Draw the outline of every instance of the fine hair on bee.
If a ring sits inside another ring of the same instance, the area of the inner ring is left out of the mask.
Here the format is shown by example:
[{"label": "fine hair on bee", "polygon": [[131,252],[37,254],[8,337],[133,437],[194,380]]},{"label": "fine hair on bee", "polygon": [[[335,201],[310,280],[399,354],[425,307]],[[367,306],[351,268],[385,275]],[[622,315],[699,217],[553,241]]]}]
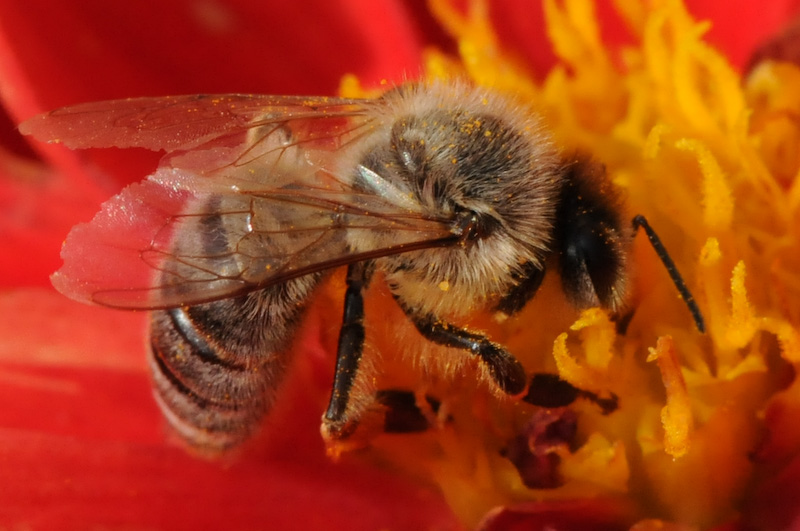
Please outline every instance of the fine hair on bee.
[{"label": "fine hair on bee", "polygon": [[[72,147],[138,147],[167,151],[157,170],[143,182],[130,186],[108,202],[90,223],[74,227],[62,251],[65,266],[53,276],[54,286],[73,299],[118,308],[151,310],[151,365],[157,398],[171,425],[193,445],[220,450],[236,446],[255,432],[274,401],[290,358],[290,344],[311,296],[330,269],[347,265],[344,305],[331,398],[323,419],[323,431],[330,440],[349,436],[360,421],[354,387],[366,341],[364,295],[377,273],[418,334],[436,345],[458,350],[479,366],[497,392],[522,397],[530,377],[515,355],[482,333],[459,325],[466,315],[484,308],[512,316],[534,297],[548,268],[558,274],[565,295],[576,308],[600,306],[615,314],[624,310],[629,290],[629,246],[637,227],[643,227],[702,331],[700,312],[662,244],[641,215],[631,224],[623,219],[621,201],[602,166],[586,158],[561,154],[539,116],[510,96],[461,81],[407,83],[375,99],[235,95],[140,98],[74,105],[36,117],[20,125],[21,132]],[[405,404],[401,395],[384,394],[385,404]]]}]

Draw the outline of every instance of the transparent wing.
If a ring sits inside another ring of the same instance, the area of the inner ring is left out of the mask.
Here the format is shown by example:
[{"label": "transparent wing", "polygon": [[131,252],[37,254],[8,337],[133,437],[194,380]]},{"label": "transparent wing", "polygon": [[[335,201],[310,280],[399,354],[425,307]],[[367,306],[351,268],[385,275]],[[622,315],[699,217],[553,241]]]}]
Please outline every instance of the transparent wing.
[{"label": "transparent wing", "polygon": [[140,147],[157,151],[188,150],[227,135],[235,135],[270,120],[301,120],[305,118],[354,116],[367,112],[364,100],[318,97],[251,95],[230,94],[226,95],[193,95],[127,99],[84,103],[55,110],[32,118],[20,124],[19,131],[43,141],[61,143],[72,149],[115,147],[123,148]]},{"label": "transparent wing", "polygon": [[[147,309],[196,304],[241,294],[292,278],[359,260],[416,249],[453,244],[458,238],[451,219],[433,217],[404,189],[359,164],[366,150],[386,132],[387,123],[371,102],[352,100],[316,100],[251,96],[224,96],[141,99],[83,105],[56,111],[23,124],[23,131],[44,139],[57,139],[72,147],[135,146],[169,150],[157,171],[143,182],[132,185],[106,203],[91,222],[73,228],[62,250],[64,265],[51,279],[58,289],[72,298],[114,307]],[[192,127],[177,122],[187,115],[195,118]]]}]

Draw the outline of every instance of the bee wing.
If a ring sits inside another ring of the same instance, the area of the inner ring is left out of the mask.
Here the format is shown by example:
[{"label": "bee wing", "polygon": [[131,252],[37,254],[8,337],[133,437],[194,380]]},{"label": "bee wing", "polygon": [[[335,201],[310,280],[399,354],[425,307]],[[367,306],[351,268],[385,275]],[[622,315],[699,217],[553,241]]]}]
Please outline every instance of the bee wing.
[{"label": "bee wing", "polygon": [[[73,228],[62,251],[64,266],[51,278],[59,291],[75,299],[119,308],[150,309],[196,304],[244,294],[288,279],[364,259],[456,242],[452,220],[429,217],[408,191],[400,188],[360,164],[365,145],[386,129],[370,103],[349,100],[329,100],[311,109],[298,99],[283,100],[265,97],[270,105],[242,112],[240,96],[223,96],[226,112],[204,118],[186,130],[170,121],[191,112],[192,98],[129,100],[135,108],[125,115],[122,103],[89,104],[54,112],[30,124],[26,131],[45,138],[60,138],[68,145],[82,147],[101,145],[140,146],[170,150],[157,171],[143,182],[132,185],[107,202],[91,222]],[[180,142],[156,131],[184,132]],[[138,137],[132,140],[120,138],[133,129]],[[93,129],[86,124],[87,109],[91,109]],[[121,125],[120,116],[136,126]],[[164,119],[165,105],[173,119]],[[74,127],[66,117],[76,115]],[[104,119],[103,106],[111,109]],[[47,125],[51,116],[59,123]]]},{"label": "bee wing", "polygon": [[190,150],[210,141],[217,141],[229,135],[235,138],[237,134],[274,119],[287,120],[300,120],[321,115],[329,117],[352,117],[366,112],[364,100],[318,97],[226,94],[228,95],[195,95],[137,98],[85,103],[62,108],[34,117],[19,125],[20,132],[46,142],[61,143],[72,149],[117,147],[121,148],[140,147],[156,151]]}]

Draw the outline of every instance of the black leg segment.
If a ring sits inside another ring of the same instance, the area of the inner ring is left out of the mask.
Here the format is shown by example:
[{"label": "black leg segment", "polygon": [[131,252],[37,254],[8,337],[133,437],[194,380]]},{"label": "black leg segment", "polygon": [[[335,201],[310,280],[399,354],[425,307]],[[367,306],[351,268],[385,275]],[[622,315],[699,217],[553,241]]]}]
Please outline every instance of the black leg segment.
[{"label": "black leg segment", "polygon": [[615,411],[618,407],[619,400],[616,394],[611,393],[609,397],[601,397],[595,393],[577,388],[557,375],[549,373],[537,373],[532,376],[528,392],[522,400],[533,405],[546,408],[556,408],[569,406],[579,398],[584,398],[598,405],[601,409],[603,416]]},{"label": "black leg segment", "polygon": [[494,309],[507,315],[513,315],[522,309],[529,300],[531,300],[538,290],[542,283],[545,273],[543,266],[538,266],[528,261],[523,267],[522,274],[518,275],[516,279],[518,283],[500,300]]},{"label": "black leg segment", "polygon": [[368,282],[370,274],[370,268],[364,262],[349,265],[347,276],[347,288],[345,296],[343,320],[340,332],[337,353],[336,369],[330,401],[325,416],[326,422],[338,427],[344,420],[350,398],[350,393],[356,377],[363,350],[365,336],[363,292]]},{"label": "black leg segment", "polygon": [[483,335],[474,333],[439,320],[432,315],[419,316],[412,310],[400,304],[403,310],[423,336],[434,343],[467,351],[476,356],[487,366],[494,381],[507,394],[514,395],[522,392],[527,384],[527,376],[521,363],[509,352]]},{"label": "black leg segment", "polygon": [[633,218],[633,227],[636,232],[640,226],[644,230],[648,238],[656,253],[664,265],[673,282],[690,311],[699,332],[704,333],[705,329],[704,319],[700,310],[693,296],[686,285],[675,264],[658,236],[646,220],[643,215],[638,215]]}]

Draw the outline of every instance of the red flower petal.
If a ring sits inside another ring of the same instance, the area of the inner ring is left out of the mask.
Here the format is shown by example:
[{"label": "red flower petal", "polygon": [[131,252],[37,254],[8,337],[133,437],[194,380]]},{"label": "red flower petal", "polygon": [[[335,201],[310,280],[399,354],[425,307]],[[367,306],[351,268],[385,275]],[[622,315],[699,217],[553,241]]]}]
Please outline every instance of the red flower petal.
[{"label": "red flower petal", "polygon": [[49,285],[48,276],[60,266],[59,250],[67,231],[80,219],[91,219],[102,196],[98,187],[92,193],[70,182],[61,175],[47,170],[40,164],[0,150],[0,247],[3,251],[0,255],[0,287]]},{"label": "red flower petal", "polygon": [[0,521],[8,525],[39,529],[103,527],[125,525],[140,528],[197,528],[343,529],[416,528],[459,529],[439,495],[375,468],[352,462],[332,463],[326,458],[318,430],[325,384],[315,374],[313,352],[298,361],[272,423],[281,428],[272,430],[232,462],[208,462],[190,456],[180,446],[166,441],[162,431],[163,421],[152,398],[144,351],[144,314],[120,312],[79,305],[46,290],[21,290],[0,296],[0,454],[4,485],[0,510]]},{"label": "red flower petal", "polygon": [[478,527],[481,531],[577,531],[590,529],[598,531],[627,529],[635,522],[636,518],[631,506],[622,499],[600,500],[557,500],[522,503],[512,507],[499,508],[489,513]]},{"label": "red flower petal", "polygon": [[388,0],[366,3],[349,0],[294,3],[233,0],[227,2],[175,0],[153,4],[111,4],[97,0],[72,5],[50,0],[34,0],[24,5],[8,0],[0,2],[4,46],[12,52],[22,78],[13,80],[16,91],[24,91],[38,108],[15,108],[15,112],[30,114],[56,106],[95,99],[202,92],[246,92],[333,93],[343,73],[352,72],[367,79],[398,78],[419,65],[419,47],[406,12],[398,2]]}]

